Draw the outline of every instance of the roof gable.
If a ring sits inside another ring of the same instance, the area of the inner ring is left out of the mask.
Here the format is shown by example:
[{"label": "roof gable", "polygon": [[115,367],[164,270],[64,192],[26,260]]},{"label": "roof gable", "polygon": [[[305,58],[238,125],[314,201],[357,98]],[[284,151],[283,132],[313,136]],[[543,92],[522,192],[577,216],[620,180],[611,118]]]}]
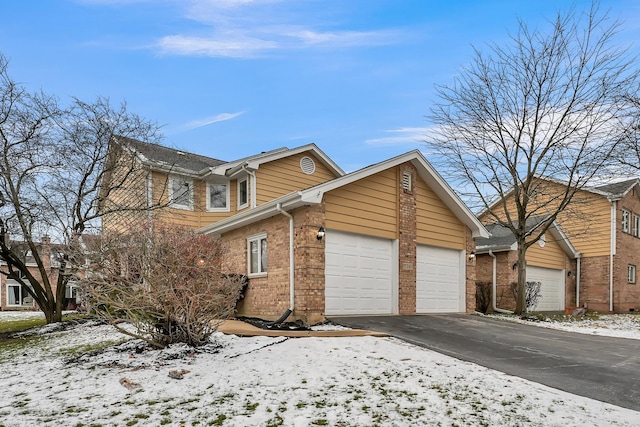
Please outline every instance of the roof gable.
[{"label": "roof gable", "polygon": [[253,209],[236,215],[200,229],[199,232],[219,234],[277,214],[280,209],[294,209],[305,204],[317,204],[321,203],[326,193],[406,162],[411,162],[421,177],[460,221],[468,227],[472,232],[473,237],[489,237],[488,232],[480,222],[418,150],[415,150],[388,160],[375,164],[307,189],[294,192]]}]

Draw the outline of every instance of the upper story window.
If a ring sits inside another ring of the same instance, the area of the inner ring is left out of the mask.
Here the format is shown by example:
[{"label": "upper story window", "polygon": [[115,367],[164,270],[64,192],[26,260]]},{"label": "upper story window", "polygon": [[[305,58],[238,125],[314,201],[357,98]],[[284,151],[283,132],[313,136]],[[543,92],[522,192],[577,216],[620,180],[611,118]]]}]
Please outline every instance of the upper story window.
[{"label": "upper story window", "polygon": [[230,203],[230,194],[229,187],[228,183],[207,183],[207,192],[206,196],[207,210],[211,211],[228,212]]},{"label": "upper story window", "polygon": [[169,178],[169,194],[170,206],[181,209],[193,210],[193,181],[186,178],[173,176]]},{"label": "upper story window", "polygon": [[621,221],[622,231],[626,233],[630,233],[630,213],[628,210],[624,209],[622,211],[622,217]]},{"label": "upper story window", "polygon": [[255,275],[267,274],[267,235],[263,233],[261,234],[252,236],[247,239],[248,245],[248,271],[250,276]]},{"label": "upper story window", "polygon": [[238,209],[242,209],[248,207],[249,194],[248,177],[246,177],[238,180]]},{"label": "upper story window", "polygon": [[633,236],[638,237],[640,237],[640,216],[634,214],[633,217]]}]

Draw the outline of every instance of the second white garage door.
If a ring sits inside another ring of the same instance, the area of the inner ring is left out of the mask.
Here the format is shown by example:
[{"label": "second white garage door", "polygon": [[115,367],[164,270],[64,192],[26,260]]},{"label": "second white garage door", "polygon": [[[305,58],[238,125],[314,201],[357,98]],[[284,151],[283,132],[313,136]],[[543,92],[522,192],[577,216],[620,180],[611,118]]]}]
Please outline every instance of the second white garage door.
[{"label": "second white garage door", "polygon": [[422,245],[418,245],[417,249],[416,286],[416,313],[432,313],[465,312],[465,277],[463,256],[461,251]]},{"label": "second white garage door", "polygon": [[325,315],[388,314],[395,314],[397,305],[397,288],[392,260],[397,258],[394,253],[392,240],[356,234],[327,230],[325,237]]},{"label": "second white garage door", "polygon": [[536,307],[529,309],[533,311],[559,311],[564,310],[564,270],[553,269],[531,266],[527,266],[527,270],[526,281],[537,281],[541,282],[541,296]]}]

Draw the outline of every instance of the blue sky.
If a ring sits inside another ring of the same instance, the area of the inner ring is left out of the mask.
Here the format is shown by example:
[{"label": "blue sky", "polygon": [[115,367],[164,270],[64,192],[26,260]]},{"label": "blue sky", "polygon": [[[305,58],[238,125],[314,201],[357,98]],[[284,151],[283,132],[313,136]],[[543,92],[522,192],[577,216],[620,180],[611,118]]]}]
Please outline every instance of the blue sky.
[{"label": "blue sky", "polygon": [[[65,99],[73,95],[88,101],[101,94],[115,102],[127,100],[129,110],[161,124],[167,145],[229,161],[255,153],[284,146],[293,147],[314,142],[347,172],[423,146],[419,143],[429,125],[425,117],[434,101],[434,84],[450,84],[456,72],[471,61],[473,46],[487,51],[487,43],[503,44],[516,28],[518,17],[533,27],[546,26],[546,20],[573,5],[584,9],[589,1],[542,1],[495,0],[477,1],[435,0],[25,0],[3,2],[0,17],[0,50],[10,61],[9,75],[34,90],[41,89]],[[601,7],[610,10],[610,17],[624,20],[619,39],[639,53],[640,33],[640,0],[604,0]]]}]

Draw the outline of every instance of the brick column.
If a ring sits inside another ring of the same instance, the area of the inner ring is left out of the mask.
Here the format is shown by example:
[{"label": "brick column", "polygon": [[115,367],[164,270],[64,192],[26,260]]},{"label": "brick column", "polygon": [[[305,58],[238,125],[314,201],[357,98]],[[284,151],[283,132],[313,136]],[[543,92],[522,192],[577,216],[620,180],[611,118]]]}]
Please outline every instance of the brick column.
[{"label": "brick column", "polygon": [[[398,167],[398,196],[399,261],[399,291],[398,295],[399,309],[399,314],[416,314],[416,206],[415,193],[416,171],[414,166],[410,163],[405,163]],[[406,172],[411,175],[411,184],[410,189],[403,188],[403,176]]]},{"label": "brick column", "polygon": [[293,212],[295,223],[295,247],[294,251],[295,265],[295,307],[293,316],[311,324],[324,320],[325,298],[325,241],[317,239],[318,228],[324,226],[325,220],[324,203],[318,205],[306,206]]}]

